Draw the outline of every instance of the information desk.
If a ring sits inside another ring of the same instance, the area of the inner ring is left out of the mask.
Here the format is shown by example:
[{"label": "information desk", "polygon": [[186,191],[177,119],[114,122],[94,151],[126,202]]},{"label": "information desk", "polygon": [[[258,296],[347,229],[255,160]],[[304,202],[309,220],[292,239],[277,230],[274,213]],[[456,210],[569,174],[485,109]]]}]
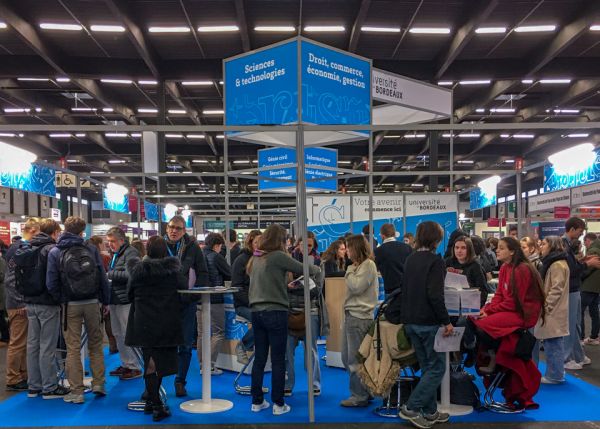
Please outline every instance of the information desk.
[{"label": "information desk", "polygon": [[[202,364],[211,363],[211,347],[210,330],[211,324],[210,317],[210,294],[221,294],[238,292],[240,288],[222,288],[204,287],[185,290],[180,290],[179,293],[189,295],[200,295],[202,307]],[[198,400],[192,400],[184,402],[180,405],[180,409],[185,412],[192,413],[211,413],[227,411],[233,407],[233,402],[221,399],[213,399],[211,396],[211,371],[205,368],[202,372],[202,398]]]},{"label": "information desk", "polygon": [[344,314],[344,304],[346,293],[346,285],[344,277],[331,277],[325,279],[325,295],[330,327],[330,331],[326,343],[326,365],[330,366],[344,368],[341,357],[343,332]]}]

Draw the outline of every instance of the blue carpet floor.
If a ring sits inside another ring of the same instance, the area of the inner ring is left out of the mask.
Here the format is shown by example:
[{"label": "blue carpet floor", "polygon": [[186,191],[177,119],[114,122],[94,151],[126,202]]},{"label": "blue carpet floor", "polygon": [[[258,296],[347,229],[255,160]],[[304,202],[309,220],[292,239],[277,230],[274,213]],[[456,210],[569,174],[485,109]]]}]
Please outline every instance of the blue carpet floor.
[{"label": "blue carpet floor", "polygon": [[[138,425],[151,424],[151,417],[138,412],[127,411],[126,404],[130,401],[138,399],[143,389],[143,379],[120,381],[114,377],[107,377],[108,396],[96,399],[90,394],[86,395],[86,402],[82,405],[67,404],[60,400],[28,399],[25,393],[20,393],[0,403],[0,427],[29,426],[77,426]],[[173,416],[162,422],[170,424],[216,424],[304,423],[308,421],[307,393],[302,360],[302,346],[297,348],[297,384],[293,396],[285,400],[293,407],[291,412],[282,416],[273,416],[270,409],[257,413],[250,412],[251,401],[249,396],[241,396],[234,393],[233,384],[234,374],[226,372],[222,375],[213,378],[213,397],[232,400],[235,405],[233,409],[224,413],[203,415],[182,413],[179,409],[180,399],[174,396],[173,377],[167,378],[164,384]],[[538,409],[515,415],[502,415],[485,411],[450,419],[456,422],[507,422],[599,420],[598,401],[600,389],[569,375],[565,384],[552,386],[542,385],[535,399],[542,406]],[[393,419],[378,417],[371,410],[380,403],[376,400],[370,408],[350,409],[340,407],[338,403],[348,395],[348,378],[344,370],[326,367],[322,361],[322,395],[315,400],[316,421],[337,423],[354,422],[391,422]],[[200,397],[201,385],[198,364],[194,355],[188,379],[188,391],[193,398]],[[107,371],[117,366],[118,359],[116,355],[106,355]],[[266,374],[265,386],[270,386],[270,375]],[[249,377],[244,377],[244,384],[249,384]]]}]

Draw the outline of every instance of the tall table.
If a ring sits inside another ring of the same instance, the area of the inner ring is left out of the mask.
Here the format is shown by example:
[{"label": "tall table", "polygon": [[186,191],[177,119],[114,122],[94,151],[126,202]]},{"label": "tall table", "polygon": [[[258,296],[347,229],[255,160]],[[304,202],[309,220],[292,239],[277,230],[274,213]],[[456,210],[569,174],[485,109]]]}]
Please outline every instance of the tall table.
[{"label": "tall table", "polygon": [[210,342],[211,328],[210,295],[238,292],[240,288],[226,288],[203,287],[186,290],[180,290],[179,293],[186,295],[200,295],[202,307],[202,361],[203,365],[202,376],[202,399],[186,401],[180,405],[180,409],[185,412],[192,413],[213,413],[226,411],[233,408],[233,402],[222,399],[211,398],[211,340]]}]

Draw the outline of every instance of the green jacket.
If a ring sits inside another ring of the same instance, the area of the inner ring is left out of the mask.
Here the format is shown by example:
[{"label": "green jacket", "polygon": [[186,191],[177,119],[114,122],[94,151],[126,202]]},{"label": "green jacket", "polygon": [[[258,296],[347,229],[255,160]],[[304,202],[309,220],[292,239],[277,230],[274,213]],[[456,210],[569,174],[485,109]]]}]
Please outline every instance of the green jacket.
[{"label": "green jacket", "polygon": [[6,262],[2,256],[0,256],[0,311],[1,311],[5,309],[5,289],[4,280],[7,269],[7,266]]},{"label": "green jacket", "polygon": [[[600,293],[600,270],[591,268],[584,273],[584,278],[581,290],[587,292]],[[600,239],[593,241],[592,243],[587,251],[586,255],[593,255],[600,256]]]}]

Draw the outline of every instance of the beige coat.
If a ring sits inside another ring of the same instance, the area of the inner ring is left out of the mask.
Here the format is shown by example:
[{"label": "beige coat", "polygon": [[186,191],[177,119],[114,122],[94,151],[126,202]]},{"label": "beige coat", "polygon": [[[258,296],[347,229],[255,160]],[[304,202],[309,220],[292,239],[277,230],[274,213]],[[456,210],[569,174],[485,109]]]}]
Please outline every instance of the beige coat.
[{"label": "beige coat", "polygon": [[568,303],[569,295],[569,269],[566,260],[560,260],[555,262],[549,267],[544,280],[544,288],[546,296],[545,303],[545,322],[542,326],[541,318],[534,328],[534,334],[537,339],[544,339],[560,337],[569,335],[569,330],[568,311],[569,307]]}]

